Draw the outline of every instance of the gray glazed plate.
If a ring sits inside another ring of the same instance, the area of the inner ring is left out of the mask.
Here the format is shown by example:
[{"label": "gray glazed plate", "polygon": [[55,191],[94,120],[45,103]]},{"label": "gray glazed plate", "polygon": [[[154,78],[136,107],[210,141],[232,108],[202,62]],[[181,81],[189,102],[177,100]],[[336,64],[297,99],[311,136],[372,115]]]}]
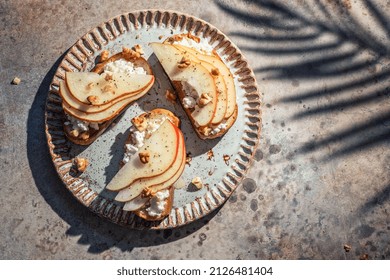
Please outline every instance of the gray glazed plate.
[{"label": "gray glazed plate", "polygon": [[[171,228],[181,226],[203,217],[222,205],[237,187],[244,177],[250,165],[259,140],[261,125],[260,99],[254,74],[241,52],[223,33],[208,23],[189,15],[173,11],[145,10],[122,14],[101,24],[80,38],[69,50],[55,73],[48,96],[46,106],[46,132],[50,153],[55,167],[66,188],[83,204],[95,213],[115,223],[137,229],[147,228],[156,229]],[[122,209],[123,204],[113,201],[115,194],[105,190],[105,186],[117,172],[124,152],[124,142],[127,136],[131,118],[156,107],[166,108],[174,112],[182,121],[181,128],[185,136],[187,152],[192,154],[192,162],[187,166],[178,184],[181,188],[175,190],[175,196],[173,208],[169,216],[161,222],[147,222]],[[145,52],[144,56],[150,64],[157,80],[149,93],[128,107],[115,121],[108,130],[89,146],[79,146],[67,141],[62,128],[64,116],[58,91],[59,82],[63,80],[66,71],[87,71],[92,68],[98,55],[104,50],[109,50],[113,54],[121,51],[123,46],[131,47],[139,43]],[[237,95],[238,117],[231,129],[220,139],[205,141],[197,137],[180,105],[171,103],[165,99],[165,91],[172,88],[160,65],[147,44],[151,42],[160,42],[173,35],[190,32],[215,49],[230,69],[234,76]],[[75,156],[87,157],[90,164],[84,173],[76,178],[70,171]],[[200,176],[205,186],[199,190],[190,183],[194,176]],[[213,150],[215,156],[208,160],[207,151]],[[227,162],[225,155],[231,157]]]}]

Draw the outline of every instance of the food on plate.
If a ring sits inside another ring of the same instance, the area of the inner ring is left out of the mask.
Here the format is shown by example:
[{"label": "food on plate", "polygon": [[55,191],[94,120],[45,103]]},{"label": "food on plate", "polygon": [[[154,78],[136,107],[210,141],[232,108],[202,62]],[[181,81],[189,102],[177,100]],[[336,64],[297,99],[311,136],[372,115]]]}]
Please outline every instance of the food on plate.
[{"label": "food on plate", "polygon": [[104,132],[119,114],[123,112],[128,105],[142,97],[147,93],[154,83],[155,78],[147,61],[143,58],[139,52],[124,47],[122,51],[110,57],[108,51],[103,51],[100,56],[100,62],[93,68],[91,72],[66,72],[64,81],[60,82],[60,95],[62,99],[62,106],[65,113],[64,131],[68,139],[77,144],[84,145],[88,145]]},{"label": "food on plate", "polygon": [[105,189],[117,192],[115,200],[124,203],[123,209],[126,211],[134,211],[135,214],[147,220],[161,220],[170,213],[172,207],[174,192],[173,184],[178,180],[184,171],[186,155],[186,151],[184,137],[179,127],[180,123],[179,119],[171,112],[165,109],[158,108],[131,119],[132,125],[129,129],[129,136],[125,145],[125,153],[122,161],[123,166],[107,185]]},{"label": "food on plate", "polygon": [[230,128],[234,123],[237,117],[238,109],[236,98],[236,90],[233,76],[227,66],[209,44],[203,44],[199,38],[189,34],[173,35],[162,43],[155,42],[150,44],[155,54],[176,91],[181,104],[190,120],[198,136],[203,139],[211,139],[223,136]]}]

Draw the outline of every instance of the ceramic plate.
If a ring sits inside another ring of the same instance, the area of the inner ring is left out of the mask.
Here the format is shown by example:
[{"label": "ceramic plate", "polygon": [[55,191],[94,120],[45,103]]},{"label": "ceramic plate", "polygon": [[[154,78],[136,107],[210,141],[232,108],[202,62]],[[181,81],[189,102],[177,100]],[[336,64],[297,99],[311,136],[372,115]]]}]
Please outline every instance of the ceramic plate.
[{"label": "ceramic plate", "polygon": [[[122,14],[96,27],[79,39],[69,50],[55,73],[48,95],[46,107],[46,133],[50,151],[56,170],[68,190],[83,204],[95,213],[115,223],[133,228],[146,228],[157,229],[178,227],[187,224],[208,214],[222,205],[241,182],[247,171],[258,143],[261,125],[260,101],[255,77],[243,55],[227,36],[208,23],[192,16],[173,11],[147,10]],[[182,122],[181,128],[185,136],[187,152],[191,154],[192,160],[177,183],[180,188],[175,190],[175,196],[173,208],[169,216],[161,222],[147,222],[122,209],[123,204],[113,201],[115,193],[105,190],[105,186],[117,172],[124,152],[124,142],[127,136],[131,118],[156,107],[168,108],[181,118]],[[121,51],[123,46],[131,47],[136,44],[141,45],[156,77],[156,82],[147,95],[130,105],[126,111],[118,117],[112,126],[92,144],[88,146],[80,146],[73,144],[66,139],[62,128],[64,116],[58,91],[59,85],[67,71],[88,71],[93,67],[95,60],[103,50],[108,50],[113,54]],[[180,105],[168,102],[165,97],[165,91],[172,88],[158,61],[147,44],[151,42],[161,42],[172,35],[190,32],[215,49],[234,74],[237,95],[238,117],[233,127],[220,139],[204,141],[197,137]],[[79,177],[71,176],[72,159],[77,156],[88,158],[90,164],[85,172]],[[190,183],[194,176],[200,176],[205,186],[199,190]],[[207,154],[211,149],[214,155],[210,160]]]}]

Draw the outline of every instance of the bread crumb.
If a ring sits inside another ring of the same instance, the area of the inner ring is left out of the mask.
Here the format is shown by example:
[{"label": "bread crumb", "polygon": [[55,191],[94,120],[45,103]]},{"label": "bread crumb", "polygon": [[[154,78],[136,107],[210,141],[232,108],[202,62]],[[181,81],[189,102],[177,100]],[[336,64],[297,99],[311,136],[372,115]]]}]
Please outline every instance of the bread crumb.
[{"label": "bread crumb", "polygon": [[164,37],[165,36],[161,35],[157,38],[160,40],[164,38]]},{"label": "bread crumb", "polygon": [[11,83],[14,85],[19,85],[21,81],[22,80],[18,77],[14,77],[14,78]]}]

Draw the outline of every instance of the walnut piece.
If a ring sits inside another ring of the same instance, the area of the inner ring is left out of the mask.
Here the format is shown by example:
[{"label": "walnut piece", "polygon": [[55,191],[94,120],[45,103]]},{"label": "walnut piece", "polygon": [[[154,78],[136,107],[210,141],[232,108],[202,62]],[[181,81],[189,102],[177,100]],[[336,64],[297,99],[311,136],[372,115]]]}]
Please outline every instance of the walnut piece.
[{"label": "walnut piece", "polygon": [[102,62],[106,61],[109,57],[109,51],[107,50],[105,50],[101,52],[100,57],[100,62]]},{"label": "walnut piece", "polygon": [[68,133],[72,136],[77,138],[79,135],[79,131],[75,129],[72,130]]},{"label": "walnut piece", "polygon": [[99,102],[99,97],[94,95],[91,95],[87,97],[88,102],[92,105],[97,105]]},{"label": "walnut piece", "polygon": [[202,127],[200,127],[199,130],[199,132],[205,136],[209,136],[211,131],[211,128],[206,126]]},{"label": "walnut piece", "polygon": [[198,101],[198,105],[201,107],[205,106],[206,105],[212,101],[212,98],[206,93],[202,93]]},{"label": "walnut piece", "polygon": [[86,169],[89,163],[87,159],[83,158],[75,158],[74,161],[75,166],[78,172],[84,172]]},{"label": "walnut piece", "polygon": [[18,77],[14,77],[13,81],[12,79],[12,84],[15,85],[19,85],[21,81],[22,80]]},{"label": "walnut piece", "polygon": [[88,131],[84,131],[86,132],[82,132],[79,136],[82,140],[86,140],[89,139],[90,135]]},{"label": "walnut piece", "polygon": [[136,127],[136,129],[142,132],[143,131],[147,128],[148,123],[146,118],[142,116],[138,116],[131,119],[132,124]]},{"label": "walnut piece", "polygon": [[122,49],[122,53],[125,58],[128,59],[135,59],[140,57],[141,55],[141,54],[129,48],[123,47]]},{"label": "walnut piece", "polygon": [[207,160],[211,160],[214,156],[214,154],[212,150],[210,149],[207,153]]},{"label": "walnut piece", "polygon": [[139,155],[140,161],[144,164],[148,163],[150,159],[150,153],[147,151],[143,152],[140,152]]},{"label": "walnut piece", "polygon": [[179,62],[178,63],[178,68],[184,68],[188,67],[191,63],[191,60],[190,59],[183,56]]},{"label": "walnut piece", "polygon": [[203,185],[202,181],[200,177],[196,177],[192,179],[191,183],[196,186],[197,189],[201,189],[203,186]]},{"label": "walnut piece", "polygon": [[144,53],[144,52],[141,45],[137,44],[135,46],[134,44],[133,50],[141,55],[145,54]]}]

